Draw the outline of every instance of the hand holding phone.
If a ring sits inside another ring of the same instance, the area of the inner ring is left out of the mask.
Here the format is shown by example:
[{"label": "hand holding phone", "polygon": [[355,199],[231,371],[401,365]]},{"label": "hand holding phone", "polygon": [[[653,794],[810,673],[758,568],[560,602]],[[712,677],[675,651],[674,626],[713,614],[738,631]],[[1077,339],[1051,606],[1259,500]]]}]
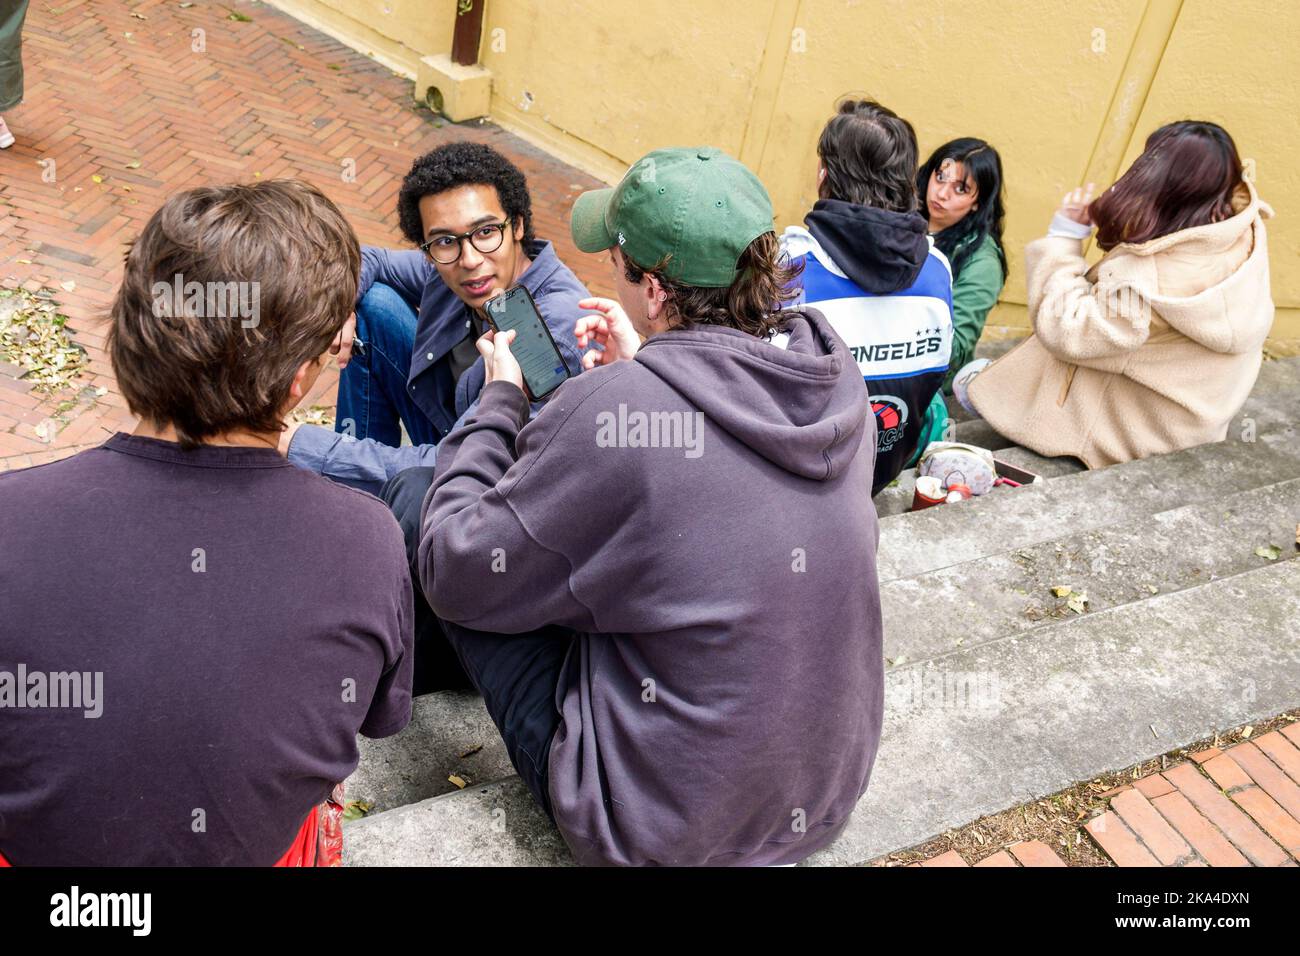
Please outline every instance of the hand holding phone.
[{"label": "hand holding phone", "polygon": [[[525,391],[532,402],[548,395],[570,376],[570,372],[549,330],[528,290],[522,286],[517,286],[488,300],[483,307],[486,317],[499,339],[495,338],[494,352],[503,344],[511,362],[516,362]],[[481,344],[489,337],[485,335],[478,343],[486,364],[490,361]],[[502,356],[502,374],[510,369]],[[504,341],[505,333],[514,333],[510,341]],[[494,353],[491,360],[494,364],[497,360]]]},{"label": "hand holding phone", "polygon": [[495,381],[507,381],[525,391],[521,368],[509,348],[517,333],[513,330],[500,333],[489,330],[474,343],[485,363],[485,384]]}]

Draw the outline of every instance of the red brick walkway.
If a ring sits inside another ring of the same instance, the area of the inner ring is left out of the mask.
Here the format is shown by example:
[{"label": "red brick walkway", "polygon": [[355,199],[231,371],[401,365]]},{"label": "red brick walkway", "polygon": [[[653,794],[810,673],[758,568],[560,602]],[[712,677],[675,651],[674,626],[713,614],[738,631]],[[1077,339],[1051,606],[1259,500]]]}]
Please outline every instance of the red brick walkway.
[{"label": "red brick walkway", "polygon": [[[53,289],[75,341],[88,351],[89,367],[71,392],[44,397],[0,367],[0,470],[52,460],[103,441],[113,431],[134,427],[105,359],[103,319],[119,277],[125,247],[165,197],[183,188],[215,182],[298,176],[319,186],[349,217],[363,242],[401,247],[394,209],[398,187],[413,158],[443,142],[463,138],[490,143],[515,160],[530,178],[537,233],[556,242],[558,253],[596,291],[609,292],[606,263],[574,251],[568,236],[567,213],[578,191],[602,184],[491,125],[446,125],[412,103],[410,83],[339,43],[266,6],[199,0],[184,10],[175,0],[33,0],[24,33],[26,102],[6,115],[18,143],[0,154],[0,286]],[[337,375],[323,375],[306,403],[333,405]],[[229,19],[232,9],[252,18],[250,23]]]},{"label": "red brick walkway", "polygon": [[[1193,867],[1296,866],[1300,856],[1300,723],[1293,724],[1226,748],[1212,748],[1188,755],[1191,759],[1108,792],[1109,809],[1085,823],[1083,829],[1117,867],[1189,866]],[[1058,856],[1042,842],[1024,842],[980,860],[974,866],[1065,866]],[[953,849],[911,866],[968,866],[969,862]]]}]

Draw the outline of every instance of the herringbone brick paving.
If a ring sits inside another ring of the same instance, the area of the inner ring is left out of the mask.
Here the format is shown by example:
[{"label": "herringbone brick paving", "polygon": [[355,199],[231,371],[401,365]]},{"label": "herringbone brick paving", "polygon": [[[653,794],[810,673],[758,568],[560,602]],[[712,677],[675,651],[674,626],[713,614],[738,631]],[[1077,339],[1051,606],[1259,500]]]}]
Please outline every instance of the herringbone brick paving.
[{"label": "herringbone brick paving", "polygon": [[[1300,723],[1292,723],[1250,740],[1188,754],[1190,760],[1148,775],[1101,795],[1109,799],[1109,808],[1085,823],[1082,829],[1117,867],[1179,867],[1296,866],[1300,858]],[[978,866],[1065,866],[1051,848],[1037,840],[1017,844],[982,859],[974,865]],[[964,867],[971,864],[955,850],[947,850],[909,867]]]},{"label": "herringbone brick paving", "polygon": [[[214,183],[297,176],[318,186],[340,206],[364,243],[402,247],[394,209],[400,183],[414,157],[444,142],[465,138],[490,143],[512,158],[529,177],[537,234],[556,243],[558,253],[595,292],[611,292],[605,261],[575,252],[567,233],[568,212],[577,193],[603,184],[490,124],[447,125],[412,101],[411,84],[366,57],[269,7],[237,0],[221,3],[199,0],[183,9],[175,0],[33,0],[24,32],[25,102],[6,116],[18,142],[0,153],[0,285],[53,289],[75,342],[87,349],[89,364],[72,392],[47,396],[32,391],[10,368],[0,367],[0,470],[43,463],[100,443],[115,431],[134,428],[104,353],[103,317],[112,299],[126,246],[166,196],[188,187]],[[338,374],[332,369],[320,378],[306,404],[333,405]],[[53,424],[46,442],[35,429],[46,420]],[[231,19],[232,11],[252,20]]]}]

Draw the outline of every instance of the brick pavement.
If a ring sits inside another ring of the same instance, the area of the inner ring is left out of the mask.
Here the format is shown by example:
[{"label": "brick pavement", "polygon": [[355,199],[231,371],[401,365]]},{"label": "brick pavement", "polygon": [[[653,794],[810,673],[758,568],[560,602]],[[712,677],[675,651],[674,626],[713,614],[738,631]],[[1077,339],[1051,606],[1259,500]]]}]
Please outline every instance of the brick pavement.
[{"label": "brick pavement", "polygon": [[[98,444],[114,431],[134,427],[103,351],[105,315],[120,275],[123,250],[165,197],[184,188],[215,182],[294,176],[315,183],[341,207],[365,243],[401,247],[394,209],[399,184],[415,155],[461,137],[490,143],[518,163],[530,180],[537,234],[555,241],[560,255],[596,292],[610,292],[605,260],[577,253],[568,238],[567,215],[576,193],[603,184],[490,124],[447,125],[412,101],[410,83],[342,44],[267,6],[232,1],[226,5],[200,0],[187,7],[157,0],[32,0],[24,35],[26,102],[6,115],[18,143],[0,154],[0,286],[53,289],[73,337],[88,353],[89,365],[71,392],[43,396],[15,376],[13,367],[0,367],[0,470],[49,461]],[[322,375],[306,404],[333,405],[338,374]],[[46,442],[35,429],[47,419],[55,423]],[[229,19],[232,9],[252,18],[250,23]]]},{"label": "brick pavement", "polygon": [[[1109,791],[1109,808],[1085,823],[1082,829],[1117,867],[1167,867],[1297,866],[1300,856],[1300,722],[1291,724],[1225,748],[1211,748],[1187,755],[1191,759]],[[974,866],[1065,866],[1058,856],[1042,842],[1029,840],[983,858]],[[909,867],[962,867],[971,865],[956,850],[948,850]]]}]

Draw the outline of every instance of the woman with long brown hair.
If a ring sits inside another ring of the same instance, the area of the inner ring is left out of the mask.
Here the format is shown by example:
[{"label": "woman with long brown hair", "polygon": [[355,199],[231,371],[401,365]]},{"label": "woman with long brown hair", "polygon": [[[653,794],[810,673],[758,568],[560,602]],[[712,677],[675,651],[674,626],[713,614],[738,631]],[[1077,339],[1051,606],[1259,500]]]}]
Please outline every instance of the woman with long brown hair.
[{"label": "woman with long brown hair", "polygon": [[[1252,389],[1262,361],[1262,347],[1273,320],[1264,220],[1273,215],[1246,176],[1231,136],[1211,122],[1179,121],[1156,129],[1133,164],[1101,197],[1091,201],[1092,186],[1067,194],[1047,236],[1028,244],[1025,252],[1028,307],[1035,333],[1001,359],[981,370],[968,365],[954,380],[955,393],[1006,437],[1046,456],[1074,455],[1092,468],[1221,440]],[[1081,246],[1095,225],[1103,258],[1089,268]]]}]

